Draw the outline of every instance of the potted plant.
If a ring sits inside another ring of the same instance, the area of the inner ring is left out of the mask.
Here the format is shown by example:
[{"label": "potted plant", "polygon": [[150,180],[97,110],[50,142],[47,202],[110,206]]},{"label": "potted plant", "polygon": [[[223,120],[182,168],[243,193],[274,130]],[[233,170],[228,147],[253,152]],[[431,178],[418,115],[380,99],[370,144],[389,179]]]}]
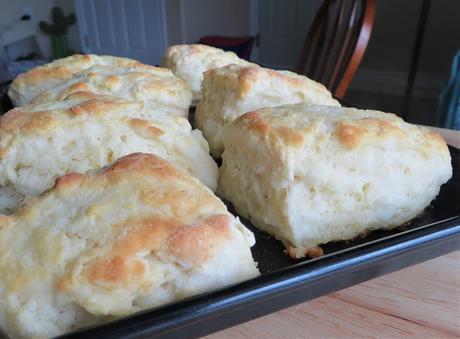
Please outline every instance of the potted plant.
[{"label": "potted plant", "polygon": [[76,22],[76,18],[74,13],[70,13],[69,15],[65,15],[60,7],[54,6],[51,11],[53,24],[50,24],[44,21],[39,21],[39,26],[42,31],[51,36],[52,43],[53,57],[56,59],[65,57],[69,55],[69,51],[67,41],[67,33],[68,27],[72,25]]}]

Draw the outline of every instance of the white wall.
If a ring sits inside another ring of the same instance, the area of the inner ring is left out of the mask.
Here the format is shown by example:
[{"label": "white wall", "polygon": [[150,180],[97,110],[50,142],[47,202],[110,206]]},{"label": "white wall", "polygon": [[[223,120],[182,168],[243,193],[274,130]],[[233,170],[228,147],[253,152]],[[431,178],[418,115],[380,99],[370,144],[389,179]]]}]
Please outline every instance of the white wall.
[{"label": "white wall", "polygon": [[240,36],[249,35],[249,1],[245,0],[187,0],[182,2],[183,6],[184,40],[188,43],[197,42],[200,37],[207,35]]},{"label": "white wall", "polygon": [[[215,35],[244,36],[249,35],[249,12],[250,0],[164,0],[165,7],[166,21],[167,46],[184,43],[193,43],[199,40],[200,37],[207,35]],[[69,49],[79,52],[82,50],[77,23],[77,25],[72,26],[68,32]],[[61,7],[65,13],[75,12],[75,0],[55,0],[57,5]]]},{"label": "white wall", "polygon": [[202,36],[211,35],[234,36],[245,36],[249,35],[249,12],[250,0],[165,0],[167,21],[168,41],[168,45],[180,43],[196,43]]},{"label": "white wall", "polygon": [[[207,35],[213,35],[244,36],[249,35],[249,0],[165,0],[167,39],[167,44],[192,43],[198,41],[200,37]],[[39,44],[45,56],[52,57],[50,38],[39,30],[38,23],[41,19],[50,22],[50,14],[52,7],[56,5],[62,8],[65,14],[75,11],[75,0],[0,0],[0,25],[7,25],[13,18],[21,16],[24,8],[29,8],[32,13],[32,20],[18,22],[14,28],[4,34],[5,42],[8,43],[32,35],[37,35]],[[81,52],[81,45],[77,23],[69,28],[68,35],[69,48],[77,52]]]},{"label": "white wall", "polygon": [[55,4],[56,0],[0,0],[0,25],[7,25],[13,20],[22,16],[24,9],[29,9],[31,13],[31,21],[17,21],[12,28],[3,34],[4,44],[10,43],[32,35],[36,35],[41,49],[45,56],[51,56],[51,45],[49,37],[40,31],[37,23],[41,20],[49,21],[51,9]]}]

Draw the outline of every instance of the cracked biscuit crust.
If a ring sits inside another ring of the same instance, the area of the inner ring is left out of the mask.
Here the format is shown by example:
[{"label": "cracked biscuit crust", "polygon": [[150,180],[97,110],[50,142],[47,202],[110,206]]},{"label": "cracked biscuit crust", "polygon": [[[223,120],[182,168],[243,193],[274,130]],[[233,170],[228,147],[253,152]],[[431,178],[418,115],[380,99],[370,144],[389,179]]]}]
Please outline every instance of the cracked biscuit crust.
[{"label": "cracked biscuit crust", "polygon": [[117,67],[139,67],[143,65],[139,62],[131,59],[111,56],[85,55],[76,54],[65,58],[58,59],[45,65],[36,67],[26,72],[19,75],[11,84],[8,94],[12,102],[16,106],[23,106],[28,104],[38,95],[44,91],[53,87],[65,80],[71,79],[74,75],[95,65],[101,65]]},{"label": "cracked biscuit crust", "polygon": [[26,337],[55,336],[75,328],[105,320],[114,316],[120,316],[254,277],[259,274],[249,248],[255,243],[252,233],[227,211],[225,205],[206,187],[162,158],[152,155],[138,153],[129,155],[102,169],[83,174],[71,173],[58,179],[53,188],[39,197],[31,199],[13,215],[1,217],[0,225],[0,325],[8,335]]}]

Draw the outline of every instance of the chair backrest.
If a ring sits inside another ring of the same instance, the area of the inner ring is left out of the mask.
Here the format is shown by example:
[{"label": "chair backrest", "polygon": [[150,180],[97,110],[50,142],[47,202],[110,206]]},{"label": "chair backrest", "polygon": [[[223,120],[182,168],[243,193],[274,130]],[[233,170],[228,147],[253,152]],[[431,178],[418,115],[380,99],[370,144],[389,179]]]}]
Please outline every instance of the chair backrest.
[{"label": "chair backrest", "polygon": [[254,41],[254,37],[247,36],[243,37],[235,37],[213,36],[205,36],[199,39],[199,43],[223,49],[223,50],[235,52],[239,57],[244,59],[249,60],[251,53]]},{"label": "chair backrest", "polygon": [[332,92],[335,97],[342,98],[345,94],[358,67],[368,44],[375,16],[375,0],[325,0],[319,9],[307,34],[300,56],[296,71],[322,83]]}]

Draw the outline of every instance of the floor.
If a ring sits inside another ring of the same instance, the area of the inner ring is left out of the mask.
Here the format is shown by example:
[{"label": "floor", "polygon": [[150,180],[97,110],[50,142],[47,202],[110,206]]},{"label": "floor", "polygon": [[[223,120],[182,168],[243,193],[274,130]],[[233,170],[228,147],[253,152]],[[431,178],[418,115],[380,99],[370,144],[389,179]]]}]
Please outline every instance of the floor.
[{"label": "floor", "polygon": [[[349,90],[344,99],[348,103],[356,107],[363,108],[369,108],[376,109],[401,115],[403,102],[403,96],[360,91],[353,90]],[[435,126],[435,116],[437,105],[437,98],[430,98],[414,97],[411,103],[409,114],[406,120],[409,122],[414,123]]]}]

